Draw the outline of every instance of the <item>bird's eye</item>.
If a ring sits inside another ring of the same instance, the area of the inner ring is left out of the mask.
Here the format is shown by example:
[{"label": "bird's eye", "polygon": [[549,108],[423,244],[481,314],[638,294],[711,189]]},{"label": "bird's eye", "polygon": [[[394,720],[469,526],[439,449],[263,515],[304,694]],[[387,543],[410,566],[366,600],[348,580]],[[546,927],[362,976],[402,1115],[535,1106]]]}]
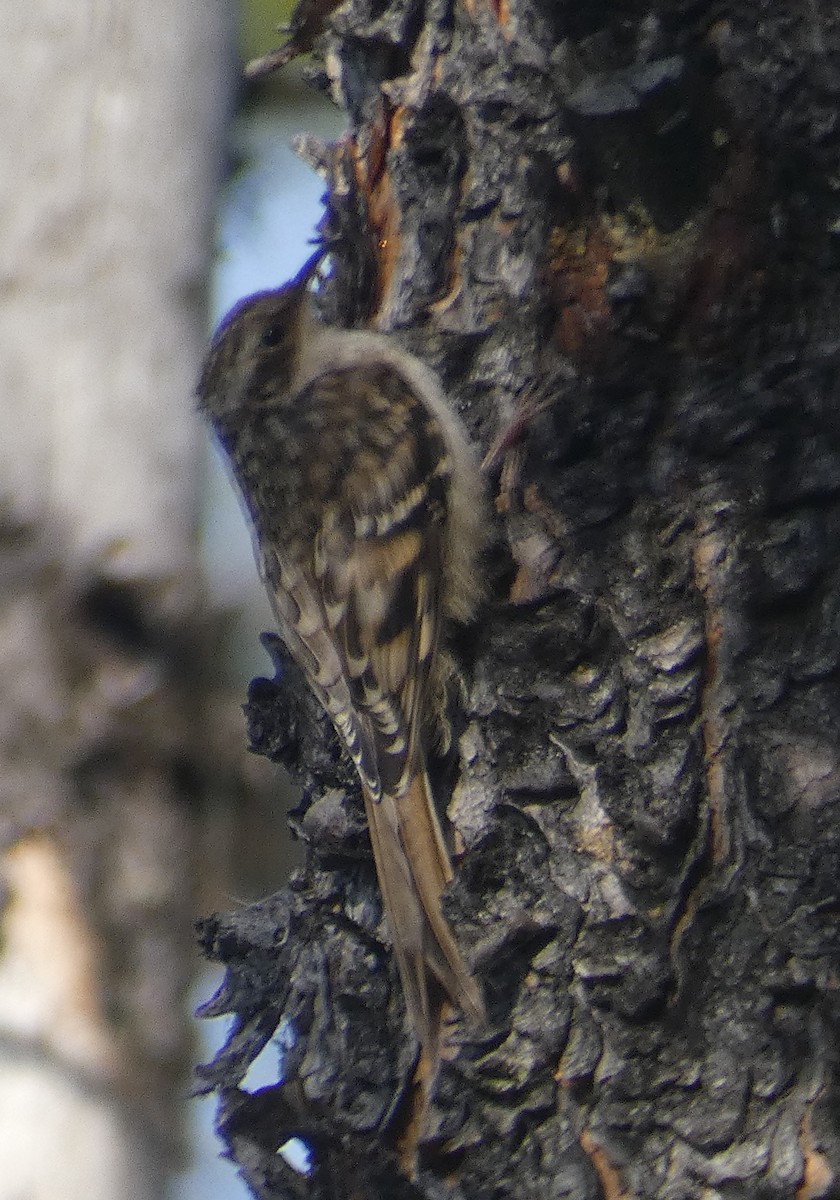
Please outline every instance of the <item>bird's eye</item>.
[{"label": "bird's eye", "polygon": [[275,347],[281,343],[283,339],[283,327],[279,324],[270,324],[264,330],[260,338],[260,345],[266,347]]}]

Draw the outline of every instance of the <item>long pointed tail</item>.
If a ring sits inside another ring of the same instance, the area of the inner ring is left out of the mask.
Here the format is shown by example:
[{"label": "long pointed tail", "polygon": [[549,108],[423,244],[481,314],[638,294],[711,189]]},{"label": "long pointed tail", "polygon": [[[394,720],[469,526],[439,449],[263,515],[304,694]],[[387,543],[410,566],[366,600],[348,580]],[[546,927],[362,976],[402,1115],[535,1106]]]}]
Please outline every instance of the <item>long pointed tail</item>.
[{"label": "long pointed tail", "polygon": [[440,905],[440,895],[452,876],[452,870],[433,802],[426,773],[422,769],[413,776],[404,795],[397,799],[386,795],[374,802],[365,792],[365,803],[378,878],[409,1014],[423,1044],[431,1047],[435,1040],[435,1014],[431,1011],[428,983],[429,971],[436,977],[451,999],[478,1027],[487,1023],[482,994],[462,955]]}]

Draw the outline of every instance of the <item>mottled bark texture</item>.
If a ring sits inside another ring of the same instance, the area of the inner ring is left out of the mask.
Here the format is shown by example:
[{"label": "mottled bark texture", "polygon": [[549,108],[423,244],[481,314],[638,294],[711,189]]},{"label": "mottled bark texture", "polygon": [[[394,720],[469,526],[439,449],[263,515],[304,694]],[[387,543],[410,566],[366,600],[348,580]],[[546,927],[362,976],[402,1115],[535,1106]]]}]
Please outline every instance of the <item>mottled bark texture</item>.
[{"label": "mottled bark texture", "polygon": [[[309,845],[308,865],[279,897],[205,925],[206,948],[228,971],[211,1011],[236,1013],[231,1040],[203,1078],[221,1091],[220,1130],[256,1196],[574,1198],[818,1197],[840,1195],[837,1076],[838,754],[840,431],[837,418],[840,26],[834,9],[792,1],[644,6],[528,0],[349,2],[334,11],[320,44],[325,74],[349,113],[350,136],[333,148],[305,146],[327,172],[334,269],[323,300],[330,319],[392,330],[440,370],[453,401],[486,451],[498,525],[487,612],[460,652],[468,681],[448,812],[466,847],[446,907],[484,985],[493,1025],[486,1037],[456,1026],[451,1059],[420,1081],[380,912],[354,778],[329,729],[278,650],[278,679],[254,683],[248,708],[255,747],[289,765],[305,787],[297,826]],[[249,1063],[279,1030],[285,1031],[284,1082],[250,1095],[241,1082]],[[313,1149],[312,1174],[298,1177],[275,1151],[293,1133]]]}]

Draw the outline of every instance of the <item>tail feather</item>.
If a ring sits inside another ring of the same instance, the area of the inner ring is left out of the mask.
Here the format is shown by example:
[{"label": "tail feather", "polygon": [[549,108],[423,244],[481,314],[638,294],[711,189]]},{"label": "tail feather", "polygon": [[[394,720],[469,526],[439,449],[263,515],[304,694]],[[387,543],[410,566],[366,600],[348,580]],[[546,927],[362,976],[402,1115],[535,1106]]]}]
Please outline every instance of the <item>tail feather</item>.
[{"label": "tail feather", "polygon": [[453,1002],[478,1026],[486,1025],[486,1015],[481,992],[460,951],[440,904],[441,893],[453,875],[425,771],[420,770],[412,777],[404,794],[398,799],[385,795],[376,802],[364,791],[367,815],[378,878],[409,1014],[423,1044],[430,1047],[435,1039],[434,1017],[429,998],[429,972],[438,980]]}]

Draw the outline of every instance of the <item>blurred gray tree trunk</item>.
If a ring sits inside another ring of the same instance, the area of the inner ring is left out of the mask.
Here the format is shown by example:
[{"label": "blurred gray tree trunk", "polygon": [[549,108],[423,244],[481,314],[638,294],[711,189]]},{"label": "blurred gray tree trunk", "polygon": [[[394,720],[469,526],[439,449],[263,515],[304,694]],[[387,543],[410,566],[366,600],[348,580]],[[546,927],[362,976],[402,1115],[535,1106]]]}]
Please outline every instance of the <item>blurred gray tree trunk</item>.
[{"label": "blurred gray tree trunk", "polygon": [[141,1200],[159,1196],[179,1138],[190,1051],[186,989],[195,964],[191,944],[198,750],[206,723],[195,698],[202,645],[197,634],[196,483],[198,428],[190,403],[203,343],[202,304],[223,123],[228,109],[228,18],[223,4],[55,1],[5,6],[0,54],[0,257],[3,280],[0,308],[0,798],[3,903],[0,948],[0,1196],[5,1200]]},{"label": "blurred gray tree trunk", "polygon": [[[448,810],[465,849],[447,907],[484,984],[493,1025],[487,1037],[458,1026],[448,1060],[420,1075],[389,956],[351,770],[278,648],[282,679],[254,684],[249,711],[254,745],[291,765],[306,788],[297,824],[311,846],[306,869],[274,900],[205,924],[207,952],[227,965],[226,984],[208,1011],[237,1014],[229,1044],[203,1076],[221,1091],[220,1130],[256,1196],[596,1199],[814,1198],[840,1195],[837,1070],[840,750],[840,422],[838,416],[840,216],[840,25],[831,6],[735,2],[648,8],[525,0],[395,0],[387,5],[354,0],[339,6],[306,4],[292,28],[305,46],[316,17],[332,22],[317,45],[333,92],[349,113],[351,136],[333,147],[303,144],[327,177],[334,268],[322,301],[331,320],[391,330],[438,369],[455,404],[486,451],[498,531],[485,618],[459,649],[470,681]],[[241,1084],[247,1066],[279,1028],[286,1048],[279,1083],[250,1094]],[[311,1173],[299,1177],[276,1151],[294,1133],[312,1149]]]}]

